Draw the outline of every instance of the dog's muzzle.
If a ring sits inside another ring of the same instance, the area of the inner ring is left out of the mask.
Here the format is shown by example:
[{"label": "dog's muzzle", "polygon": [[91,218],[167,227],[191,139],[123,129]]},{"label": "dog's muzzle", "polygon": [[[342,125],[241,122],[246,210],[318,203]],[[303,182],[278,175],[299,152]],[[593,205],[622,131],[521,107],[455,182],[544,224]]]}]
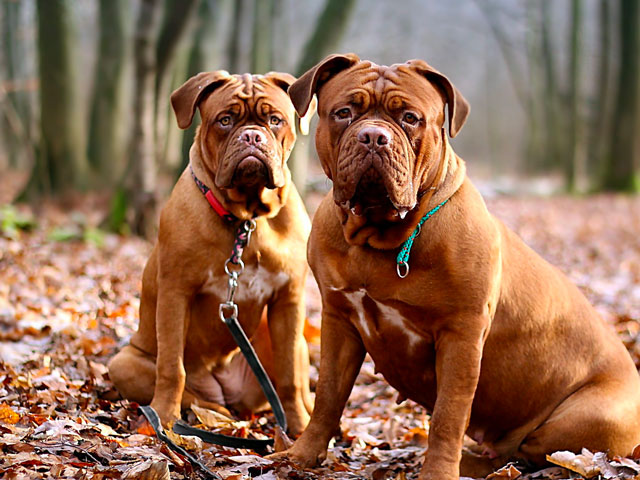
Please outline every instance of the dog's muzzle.
[{"label": "dog's muzzle", "polygon": [[216,185],[221,188],[256,187],[263,186],[270,189],[282,187],[285,183],[284,174],[282,170],[282,162],[273,141],[260,127],[245,127],[236,134],[236,139],[229,146],[225,158],[221,163],[216,176]]},{"label": "dog's muzzle", "polygon": [[415,207],[416,202],[406,157],[403,153],[403,147],[394,137],[393,130],[379,122],[368,122],[349,136],[339,154],[338,173],[334,181],[334,200],[339,206],[355,215],[362,215],[371,210],[395,210],[400,218],[404,218],[409,210]]}]

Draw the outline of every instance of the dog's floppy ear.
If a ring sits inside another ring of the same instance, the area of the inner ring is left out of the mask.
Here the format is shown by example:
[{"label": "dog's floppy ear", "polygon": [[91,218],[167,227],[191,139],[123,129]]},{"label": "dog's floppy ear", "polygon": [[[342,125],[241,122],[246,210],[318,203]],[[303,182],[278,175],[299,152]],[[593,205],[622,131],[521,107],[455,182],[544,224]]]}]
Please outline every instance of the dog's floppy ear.
[{"label": "dog's floppy ear", "polygon": [[203,98],[205,94],[222,85],[231,78],[230,74],[222,70],[211,72],[203,72],[193,76],[171,94],[171,104],[174,110],[178,124],[181,129],[185,129],[190,126],[197,107],[199,103]]},{"label": "dog's floppy ear", "polygon": [[297,79],[292,75],[284,72],[271,71],[263,75],[264,78],[270,80],[274,84],[282,89],[286,93],[288,89]]},{"label": "dog's floppy ear", "polygon": [[[278,72],[269,72],[263,76],[270,80],[275,84],[287,92],[289,88],[296,80],[294,76],[288,73]],[[299,124],[298,124],[301,134],[307,135],[309,131],[309,126],[311,118],[315,112],[315,100],[304,116],[299,116]]]},{"label": "dog's floppy ear", "polygon": [[449,134],[451,138],[456,136],[464,124],[470,111],[470,107],[467,101],[447,77],[432,67],[422,60],[411,60],[406,63],[417,72],[436,84],[442,88],[446,95],[448,107],[449,125]]},{"label": "dog's floppy ear", "polygon": [[327,57],[315,66],[302,75],[296,82],[292,84],[288,91],[290,97],[296,110],[301,118],[305,117],[311,103],[314,95],[319,89],[329,78],[343,70],[347,69],[359,61],[359,57],[354,54],[350,53],[348,54],[335,54]]}]

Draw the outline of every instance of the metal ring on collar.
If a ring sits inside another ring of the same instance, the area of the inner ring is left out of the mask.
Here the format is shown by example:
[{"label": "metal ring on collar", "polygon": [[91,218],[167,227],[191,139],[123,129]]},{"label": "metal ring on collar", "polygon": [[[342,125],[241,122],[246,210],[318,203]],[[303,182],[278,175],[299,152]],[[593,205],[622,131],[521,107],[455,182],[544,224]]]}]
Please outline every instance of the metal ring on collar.
[{"label": "metal ring on collar", "polygon": [[404,261],[397,263],[396,268],[397,266],[397,273],[400,278],[404,278],[408,275],[409,271],[409,266],[408,262]]},{"label": "metal ring on collar", "polygon": [[249,233],[253,232],[256,228],[257,225],[255,219],[251,219],[246,221],[245,221],[243,225],[246,231]]},{"label": "metal ring on collar", "polygon": [[[243,271],[245,267],[244,263],[242,259],[238,259],[238,263],[232,263],[230,258],[225,262],[225,266],[224,269],[227,274],[227,275],[231,276],[235,273],[238,275],[243,272]],[[229,264],[236,265],[239,267],[239,270],[235,272],[230,271],[229,268]]]}]

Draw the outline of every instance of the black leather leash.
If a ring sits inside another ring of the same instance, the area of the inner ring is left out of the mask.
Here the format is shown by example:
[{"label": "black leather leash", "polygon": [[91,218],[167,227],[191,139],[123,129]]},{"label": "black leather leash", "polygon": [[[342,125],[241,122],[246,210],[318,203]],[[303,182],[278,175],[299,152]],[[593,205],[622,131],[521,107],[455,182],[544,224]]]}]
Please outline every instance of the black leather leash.
[{"label": "black leather leash", "polygon": [[[238,284],[238,278],[243,272],[245,267],[241,257],[245,248],[249,242],[252,233],[256,227],[256,223],[254,219],[244,221],[237,230],[233,248],[230,258],[225,262],[225,271],[229,277],[227,301],[220,304],[219,311],[220,319],[225,323],[257,379],[260,386],[271,406],[277,423],[285,433],[287,428],[286,417],[280,400],[268,376],[246,334],[238,321],[238,306],[233,300]],[[181,420],[177,420],[173,425],[173,431],[178,434],[196,436],[208,443],[235,448],[246,448],[260,451],[274,444],[274,439],[258,439],[242,438],[212,432],[194,427]],[[151,406],[144,406],[140,409],[154,429],[158,437],[173,450],[187,457],[191,463],[217,479],[221,478],[209,470],[185,450],[171,441],[164,432],[157,413]]]},{"label": "black leather leash", "polygon": [[165,433],[156,411],[150,406],[140,406],[139,408],[152,426],[158,438],[166,444],[172,450],[186,457],[192,465],[198,468],[209,478],[217,480],[223,480],[220,476],[210,470],[195,457],[188,452],[188,451],[174,443]]}]

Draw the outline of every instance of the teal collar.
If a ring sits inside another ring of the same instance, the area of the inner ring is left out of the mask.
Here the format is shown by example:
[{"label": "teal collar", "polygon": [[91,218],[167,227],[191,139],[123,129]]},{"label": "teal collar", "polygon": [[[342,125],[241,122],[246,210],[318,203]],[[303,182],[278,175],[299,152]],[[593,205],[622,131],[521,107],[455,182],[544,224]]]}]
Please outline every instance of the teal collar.
[{"label": "teal collar", "polygon": [[416,236],[420,234],[422,225],[442,207],[450,199],[448,198],[429,211],[423,216],[410,236],[403,244],[400,251],[397,256],[396,263],[397,273],[400,278],[405,278],[409,272],[409,266],[408,262],[411,249]]}]

